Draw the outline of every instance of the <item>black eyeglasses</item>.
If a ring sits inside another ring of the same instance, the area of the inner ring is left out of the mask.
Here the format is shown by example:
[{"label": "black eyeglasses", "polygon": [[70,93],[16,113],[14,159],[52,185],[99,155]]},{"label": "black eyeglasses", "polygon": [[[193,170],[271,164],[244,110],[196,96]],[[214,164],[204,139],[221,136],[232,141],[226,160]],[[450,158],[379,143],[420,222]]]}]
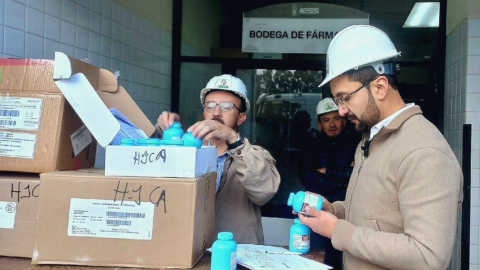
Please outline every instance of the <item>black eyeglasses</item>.
[{"label": "black eyeglasses", "polygon": [[239,109],[233,102],[223,102],[217,103],[213,101],[209,101],[211,102],[206,102],[204,105],[204,111],[212,111],[218,106],[220,107],[221,111],[228,112],[232,110],[234,108],[238,109],[241,113],[240,107]]},{"label": "black eyeglasses", "polygon": [[342,98],[338,99],[337,98],[333,98],[334,103],[338,106],[340,105],[345,106],[347,101],[348,101],[351,96],[365,87],[375,80],[376,78],[369,81],[351,93]]}]

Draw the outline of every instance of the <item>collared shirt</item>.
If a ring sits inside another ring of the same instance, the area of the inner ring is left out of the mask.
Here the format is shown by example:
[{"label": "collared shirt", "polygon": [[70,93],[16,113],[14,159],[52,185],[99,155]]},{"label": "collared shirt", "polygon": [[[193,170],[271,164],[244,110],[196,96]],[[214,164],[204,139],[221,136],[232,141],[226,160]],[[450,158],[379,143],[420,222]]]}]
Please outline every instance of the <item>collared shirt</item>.
[{"label": "collared shirt", "polygon": [[222,155],[217,157],[217,180],[216,189],[217,191],[220,185],[222,176],[224,171],[225,163],[225,162],[229,156],[230,157],[231,155],[229,151],[227,151]]},{"label": "collared shirt", "polygon": [[370,140],[372,140],[376,134],[378,134],[383,127],[388,125],[390,123],[401,113],[411,107],[415,105],[414,103],[409,103],[403,108],[399,110],[393,114],[383,120],[371,128],[370,135]]}]

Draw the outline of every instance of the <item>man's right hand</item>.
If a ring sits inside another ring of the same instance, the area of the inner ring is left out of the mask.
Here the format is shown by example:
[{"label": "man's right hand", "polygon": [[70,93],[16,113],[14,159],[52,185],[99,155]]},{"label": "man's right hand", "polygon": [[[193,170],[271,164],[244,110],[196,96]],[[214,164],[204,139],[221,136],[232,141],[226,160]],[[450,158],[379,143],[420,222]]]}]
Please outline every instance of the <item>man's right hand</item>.
[{"label": "man's right hand", "polygon": [[178,122],[180,121],[180,117],[178,114],[170,112],[164,111],[159,117],[157,121],[157,123],[161,130],[164,131],[172,126],[174,122]]}]

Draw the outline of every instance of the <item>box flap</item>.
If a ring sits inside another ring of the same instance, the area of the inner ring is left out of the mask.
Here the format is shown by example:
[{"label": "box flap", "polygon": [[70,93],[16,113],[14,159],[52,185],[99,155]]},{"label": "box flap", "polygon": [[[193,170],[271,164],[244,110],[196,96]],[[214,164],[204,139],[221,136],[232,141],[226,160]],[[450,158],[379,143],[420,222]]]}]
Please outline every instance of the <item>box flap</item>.
[{"label": "box flap", "polygon": [[103,91],[99,91],[97,92],[100,97],[108,108],[115,108],[121,112],[124,115],[133,123],[139,128],[143,130],[148,137],[152,135],[155,129],[151,122],[145,115],[123,87],[119,86],[117,92]]},{"label": "box flap", "polygon": [[[120,129],[120,125],[100,98],[84,74],[79,73],[69,77],[65,77],[68,73],[68,68],[63,65],[55,66],[55,73],[58,67],[59,70],[57,74],[63,79],[56,81],[56,84],[75,111],[85,124],[101,146],[106,147],[114,138]],[[66,68],[65,74],[59,69]]]},{"label": "box flap", "polygon": [[97,91],[103,91],[112,93],[116,92],[118,88],[118,84],[115,75],[111,72],[107,70],[103,69],[99,69],[99,79],[98,84]]}]

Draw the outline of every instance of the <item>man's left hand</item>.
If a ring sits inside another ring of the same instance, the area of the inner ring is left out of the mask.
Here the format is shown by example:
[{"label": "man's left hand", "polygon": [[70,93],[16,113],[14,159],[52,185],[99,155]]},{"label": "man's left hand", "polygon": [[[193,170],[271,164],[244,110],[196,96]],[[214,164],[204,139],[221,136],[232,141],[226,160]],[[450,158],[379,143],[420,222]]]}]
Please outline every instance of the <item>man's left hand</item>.
[{"label": "man's left hand", "polygon": [[333,232],[338,219],[335,215],[325,211],[320,211],[312,207],[307,213],[313,217],[309,217],[299,214],[300,219],[303,224],[308,226],[315,232],[323,236],[331,239],[333,236]]},{"label": "man's left hand", "polygon": [[211,139],[216,139],[225,141],[229,144],[234,143],[238,138],[238,134],[231,128],[215,120],[205,120],[196,123],[190,127],[187,131],[192,133],[196,138],[203,138],[204,143],[205,142]]}]

